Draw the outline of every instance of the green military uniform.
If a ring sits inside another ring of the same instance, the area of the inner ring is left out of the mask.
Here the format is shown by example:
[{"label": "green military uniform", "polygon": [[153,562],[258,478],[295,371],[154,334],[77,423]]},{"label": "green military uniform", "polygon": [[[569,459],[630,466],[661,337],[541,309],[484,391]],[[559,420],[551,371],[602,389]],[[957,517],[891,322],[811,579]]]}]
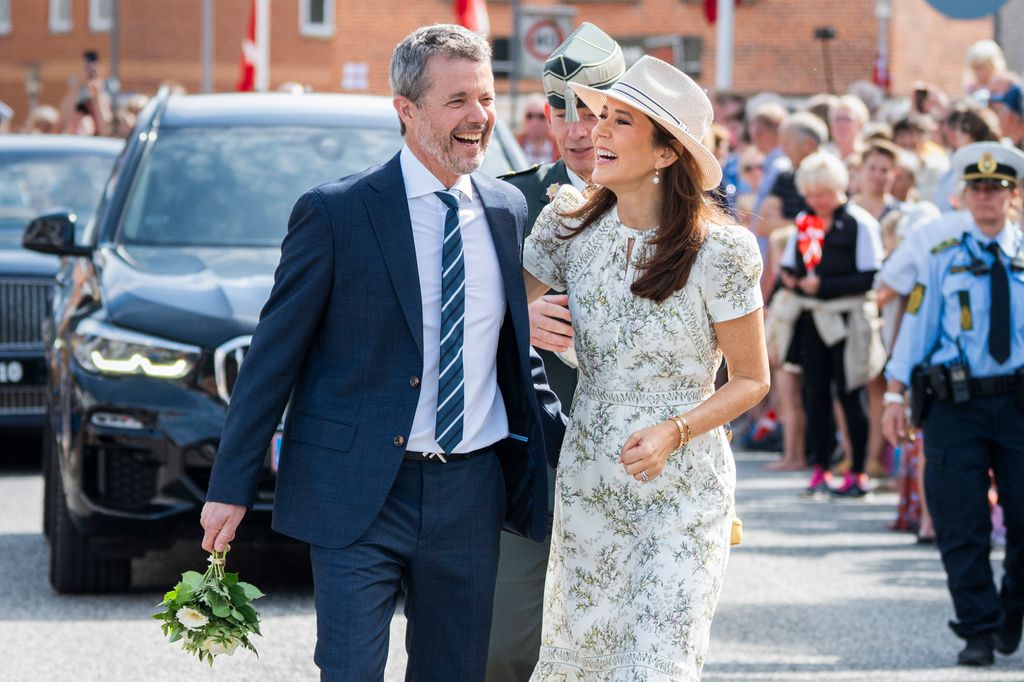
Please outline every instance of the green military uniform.
[{"label": "green military uniform", "polygon": [[[550,537],[540,544],[508,533],[502,533],[486,682],[526,682],[538,661],[541,638],[544,584],[550,547]],[[565,110],[565,121],[578,121],[577,107],[582,106],[568,88],[568,81],[603,88],[611,86],[625,71],[625,62],[619,45],[591,23],[584,23],[549,57],[545,65],[543,80],[549,105],[554,109]],[[528,225],[531,229],[541,211],[552,199],[559,185],[571,183],[565,163],[561,160],[551,164],[540,165],[502,178],[522,191],[528,204]],[[550,352],[541,350],[548,381],[562,403],[563,412],[568,413],[577,381],[576,371]],[[549,469],[549,510],[553,510],[555,473]]]}]

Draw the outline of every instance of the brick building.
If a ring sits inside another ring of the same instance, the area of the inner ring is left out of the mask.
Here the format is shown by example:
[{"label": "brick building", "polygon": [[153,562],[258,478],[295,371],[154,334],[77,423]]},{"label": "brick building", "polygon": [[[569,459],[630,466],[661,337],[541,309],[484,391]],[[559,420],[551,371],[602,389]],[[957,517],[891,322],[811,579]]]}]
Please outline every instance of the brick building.
[{"label": "brick building", "polygon": [[[892,93],[906,95],[913,80],[929,80],[952,92],[959,92],[963,78],[963,54],[976,39],[994,36],[994,20],[958,21],[945,18],[921,0],[744,0],[736,10],[734,89],[741,92],[773,91],[792,96],[825,91],[830,77],[835,91],[844,91],[851,81],[871,78],[879,48],[880,19],[876,15],[876,5],[890,6],[888,39]],[[388,92],[387,67],[392,47],[415,26],[452,19],[452,0],[271,0],[270,87],[297,80],[320,91]],[[82,50],[95,48],[106,65],[111,59],[111,0],[0,0],[0,99],[14,107],[20,121],[28,107],[26,84],[39,79],[38,102],[58,104],[71,74],[81,70]],[[709,88],[713,85],[715,69],[715,29],[704,17],[703,0],[529,0],[529,6],[558,6],[574,10],[573,24],[590,20],[621,40],[633,57],[645,50],[665,56],[664,44],[677,46],[667,54]],[[201,81],[201,20],[203,0],[120,0],[119,74],[123,91],[153,92],[162,80],[173,79],[198,92]],[[214,0],[214,90],[233,90],[238,77],[241,47],[248,21],[250,0]],[[497,55],[507,54],[511,27],[510,6],[506,0],[489,0],[490,22]],[[817,28],[832,28],[836,36],[825,45],[813,36]],[[522,89],[535,90],[539,84],[529,81]],[[507,89],[507,79],[499,78],[499,90]]]}]

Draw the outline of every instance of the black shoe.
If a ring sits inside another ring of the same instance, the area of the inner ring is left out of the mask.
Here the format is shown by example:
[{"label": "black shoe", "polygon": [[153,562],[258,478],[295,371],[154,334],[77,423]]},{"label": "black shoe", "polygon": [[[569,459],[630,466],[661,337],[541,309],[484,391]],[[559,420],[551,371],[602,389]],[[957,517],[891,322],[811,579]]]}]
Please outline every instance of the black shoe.
[{"label": "black shoe", "polygon": [[853,482],[839,488],[830,490],[833,496],[843,498],[860,498],[865,497],[868,493],[858,482]]},{"label": "black shoe", "polygon": [[967,666],[986,666],[994,664],[993,643],[993,638],[991,634],[985,634],[968,637],[966,645],[963,650],[959,652],[957,659],[957,664]]},{"label": "black shoe", "polygon": [[1022,625],[1024,625],[1024,610],[1002,611],[999,624],[994,637],[995,650],[1004,655],[1010,655],[1016,651],[1021,641],[1022,635]]},{"label": "black shoe", "polygon": [[813,486],[809,486],[804,490],[803,495],[808,497],[812,496],[828,494],[831,489],[826,481],[821,481]]}]

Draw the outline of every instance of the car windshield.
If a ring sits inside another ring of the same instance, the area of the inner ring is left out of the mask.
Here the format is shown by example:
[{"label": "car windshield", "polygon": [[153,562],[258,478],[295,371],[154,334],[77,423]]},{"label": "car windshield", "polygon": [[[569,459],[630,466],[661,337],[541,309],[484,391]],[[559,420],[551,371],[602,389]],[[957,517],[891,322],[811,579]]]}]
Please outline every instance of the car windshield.
[{"label": "car windshield", "polygon": [[0,248],[21,248],[22,232],[29,221],[49,209],[65,208],[77,215],[77,225],[86,225],[92,218],[114,161],[114,155],[87,154],[31,156],[24,154],[12,155],[0,155]]},{"label": "car windshield", "polygon": [[[121,228],[121,238],[125,243],[207,246],[276,246],[281,243],[293,204],[302,193],[315,186],[387,161],[403,145],[397,128],[352,128],[269,127],[195,128],[162,129],[135,182]],[[482,170],[493,175],[506,172],[512,167],[495,135]]]}]

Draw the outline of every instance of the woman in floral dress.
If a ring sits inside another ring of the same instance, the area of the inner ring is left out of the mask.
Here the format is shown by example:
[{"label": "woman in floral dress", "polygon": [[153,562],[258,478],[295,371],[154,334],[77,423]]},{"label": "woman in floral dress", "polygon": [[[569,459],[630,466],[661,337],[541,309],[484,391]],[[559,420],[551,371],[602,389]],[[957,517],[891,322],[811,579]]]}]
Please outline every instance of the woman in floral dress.
[{"label": "woman in floral dress", "polygon": [[[601,186],[587,198],[566,185],[538,219],[524,249],[525,280],[531,301],[553,288],[568,291],[580,381],[558,467],[555,515],[545,594],[542,649],[532,680],[640,681],[694,681],[700,677],[727,559],[734,498],[735,468],[723,425],[757,403],[768,390],[768,375],[759,286],[761,262],[755,237],[717,212],[705,193],[720,184],[721,170],[714,156],[699,142],[713,119],[710,101],[692,80],[663,61],[644,56],[608,91],[571,85],[586,105],[601,116],[593,136],[598,157],[593,181]],[[715,393],[714,380],[724,354],[730,370],[730,380]]]}]

